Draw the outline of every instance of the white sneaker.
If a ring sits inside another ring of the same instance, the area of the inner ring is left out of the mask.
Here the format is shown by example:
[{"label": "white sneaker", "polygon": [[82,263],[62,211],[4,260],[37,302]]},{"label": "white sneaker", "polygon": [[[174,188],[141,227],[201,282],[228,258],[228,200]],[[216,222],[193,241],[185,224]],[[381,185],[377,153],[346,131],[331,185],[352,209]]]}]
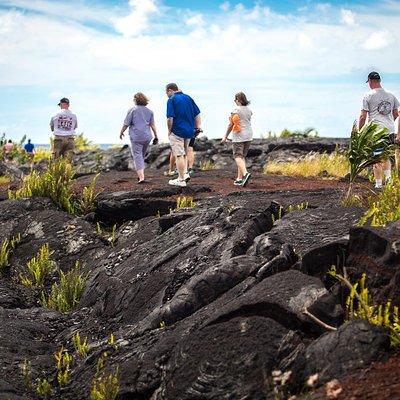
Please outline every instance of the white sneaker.
[{"label": "white sneaker", "polygon": [[185,172],[184,177],[185,182],[188,182],[191,178],[192,177],[188,174],[190,173],[186,173]]},{"label": "white sneaker", "polygon": [[186,186],[186,182],[185,180],[181,180],[178,178],[170,180],[169,180],[168,184],[173,186],[186,187],[187,185]]}]

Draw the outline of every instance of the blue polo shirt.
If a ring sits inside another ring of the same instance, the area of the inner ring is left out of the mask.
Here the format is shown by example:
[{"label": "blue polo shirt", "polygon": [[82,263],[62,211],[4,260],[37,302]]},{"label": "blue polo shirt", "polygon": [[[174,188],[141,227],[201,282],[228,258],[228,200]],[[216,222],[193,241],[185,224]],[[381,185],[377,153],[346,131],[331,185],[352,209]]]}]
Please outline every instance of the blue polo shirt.
[{"label": "blue polo shirt", "polygon": [[25,151],[29,153],[32,153],[34,148],[34,145],[31,143],[26,143],[24,147]]},{"label": "blue polo shirt", "polygon": [[167,118],[173,118],[172,132],[176,135],[180,137],[187,138],[193,138],[195,129],[195,117],[200,114],[200,110],[194,101],[191,97],[181,92],[177,92],[172,96],[168,99],[167,106]]}]

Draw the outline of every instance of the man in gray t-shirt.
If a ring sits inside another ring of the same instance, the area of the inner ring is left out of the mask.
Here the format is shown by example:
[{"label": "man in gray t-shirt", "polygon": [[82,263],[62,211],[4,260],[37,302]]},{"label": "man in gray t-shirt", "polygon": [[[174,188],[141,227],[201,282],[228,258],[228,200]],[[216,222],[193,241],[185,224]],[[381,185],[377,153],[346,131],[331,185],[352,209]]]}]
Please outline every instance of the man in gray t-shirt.
[{"label": "man in gray t-shirt", "polygon": [[[381,83],[381,78],[378,72],[373,71],[368,76],[368,82],[371,90],[365,94],[362,103],[362,109],[359,117],[358,128],[361,129],[365,124],[368,117],[368,121],[372,121],[385,128],[387,128],[388,134],[395,133],[395,120],[398,116],[398,111],[400,104],[396,97],[391,93],[382,88]],[[389,181],[391,178],[391,165],[389,160],[385,160],[380,163],[374,165],[375,188],[382,188],[382,170],[385,177],[385,181]]]}]

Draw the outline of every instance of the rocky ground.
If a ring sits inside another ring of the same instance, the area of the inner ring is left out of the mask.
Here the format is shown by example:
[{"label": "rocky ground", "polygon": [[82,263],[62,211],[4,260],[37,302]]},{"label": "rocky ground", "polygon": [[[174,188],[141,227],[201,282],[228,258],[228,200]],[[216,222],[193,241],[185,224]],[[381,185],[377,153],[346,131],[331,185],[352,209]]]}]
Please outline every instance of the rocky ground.
[{"label": "rocky ground", "polygon": [[[157,400],[166,399],[241,399],[327,399],[326,383],[338,378],[341,390],[336,399],[400,399],[398,354],[391,350],[387,331],[358,320],[344,322],[343,300],[346,294],[327,272],[333,264],[345,269],[353,282],[367,270],[370,288],[375,298],[399,300],[400,227],[395,225],[382,229],[355,226],[364,210],[340,205],[347,184],[331,180],[265,176],[253,169],[253,179],[248,188],[240,190],[232,185],[233,171],[229,166],[196,174],[186,189],[167,187],[166,179],[154,165],[148,172],[149,184],[136,186],[132,170],[103,172],[97,181],[101,192],[97,200],[96,212],[83,217],[77,217],[58,210],[46,199],[0,200],[0,236],[1,240],[20,234],[21,240],[12,253],[9,267],[3,270],[0,282],[0,399],[39,399],[24,379],[22,368],[25,359],[29,361],[32,381],[47,378],[53,387],[52,399],[88,399],[94,380],[112,374],[119,375],[119,399]],[[40,291],[20,285],[19,275],[26,272],[26,263],[44,243],[49,243],[55,264],[51,279],[45,282],[45,291],[57,279],[58,271],[68,271],[80,259],[88,276],[84,294],[77,309],[67,315],[42,308],[39,303]],[[57,385],[55,354],[62,346],[74,356],[67,386],[61,389]],[[73,348],[72,337],[75,331],[90,341],[88,357],[80,357]],[[177,196],[194,196],[195,208],[175,210]],[[75,189],[79,190],[93,178],[92,174],[76,178]],[[311,391],[305,382],[316,373],[318,378]],[[104,237],[115,225],[112,243]],[[329,331],[311,316],[338,330]],[[114,335],[116,342],[110,343],[110,334]],[[97,221],[104,231],[99,233]]]}]

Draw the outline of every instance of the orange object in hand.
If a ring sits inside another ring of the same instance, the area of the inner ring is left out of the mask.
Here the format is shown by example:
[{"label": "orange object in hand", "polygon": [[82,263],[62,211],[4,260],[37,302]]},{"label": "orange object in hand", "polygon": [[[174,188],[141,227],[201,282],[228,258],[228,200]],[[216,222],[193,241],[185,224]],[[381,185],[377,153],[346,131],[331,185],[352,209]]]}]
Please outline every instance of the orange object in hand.
[{"label": "orange object in hand", "polygon": [[238,114],[234,113],[232,113],[230,117],[230,121],[232,124],[233,125],[232,130],[235,133],[240,133],[241,131],[240,117]]}]

